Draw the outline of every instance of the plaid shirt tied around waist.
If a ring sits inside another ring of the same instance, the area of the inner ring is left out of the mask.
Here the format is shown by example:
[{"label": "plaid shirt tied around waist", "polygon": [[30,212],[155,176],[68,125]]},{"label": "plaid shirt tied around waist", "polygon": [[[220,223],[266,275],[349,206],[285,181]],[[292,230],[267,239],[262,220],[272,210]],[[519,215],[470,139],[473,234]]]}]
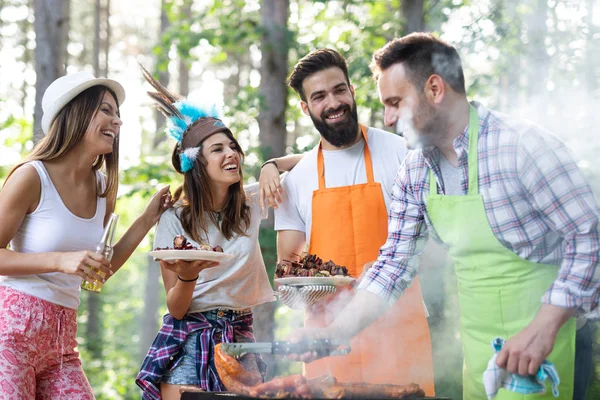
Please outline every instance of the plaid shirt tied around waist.
[{"label": "plaid shirt tied around waist", "polygon": [[141,369],[136,378],[136,383],[143,391],[142,399],[147,400],[160,400],[160,383],[164,374],[176,366],[181,359],[181,350],[189,334],[199,331],[196,358],[198,375],[202,388],[207,391],[221,391],[225,390],[214,367],[213,361],[215,345],[222,342],[226,343],[246,341],[255,341],[252,329],[253,318],[251,313],[234,315],[230,318],[226,317],[213,319],[207,319],[205,315],[211,312],[187,314],[182,320],[175,319],[168,313],[163,318],[163,323],[142,364]]}]

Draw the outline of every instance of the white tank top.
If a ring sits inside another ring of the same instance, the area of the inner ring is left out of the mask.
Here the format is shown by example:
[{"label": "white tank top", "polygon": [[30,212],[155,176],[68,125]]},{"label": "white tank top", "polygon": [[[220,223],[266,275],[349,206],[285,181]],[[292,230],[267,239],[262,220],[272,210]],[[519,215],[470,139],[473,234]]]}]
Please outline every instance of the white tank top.
[{"label": "white tank top", "polygon": [[[39,204],[36,209],[25,217],[20,227],[10,243],[11,250],[23,253],[68,252],[87,250],[95,251],[96,246],[101,239],[103,228],[103,223],[106,212],[106,199],[97,197],[96,214],[90,219],[81,218],[70,212],[63,202],[46,169],[41,161],[33,161],[28,163],[36,169],[41,181],[41,192]],[[82,278],[78,276],[57,272],[33,275],[15,276],[0,276],[0,285],[10,287],[19,291],[68,308],[76,309],[80,301],[79,295]],[[104,177],[100,172],[95,173],[104,191]]]}]

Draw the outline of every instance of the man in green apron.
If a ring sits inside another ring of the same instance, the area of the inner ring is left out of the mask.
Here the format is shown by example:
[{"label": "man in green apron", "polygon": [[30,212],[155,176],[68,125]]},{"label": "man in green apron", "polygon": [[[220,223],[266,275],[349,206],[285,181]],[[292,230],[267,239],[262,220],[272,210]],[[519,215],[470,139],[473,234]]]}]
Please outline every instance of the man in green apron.
[{"label": "man in green apron", "polygon": [[[554,137],[534,126],[518,123],[475,102],[468,103],[460,58],[455,48],[428,34],[416,33],[392,41],[374,54],[372,68],[377,80],[380,98],[385,107],[385,124],[396,125],[416,150],[408,154],[394,184],[387,241],[380,250],[378,259],[361,282],[356,296],[325,331],[305,332],[295,335],[352,335],[377,318],[373,310],[383,310],[401,296],[416,275],[418,258],[429,234],[446,245],[455,265],[460,311],[460,331],[464,353],[463,390],[465,400],[486,399],[481,377],[494,352],[489,343],[497,336],[508,340],[497,358],[497,365],[519,375],[534,375],[545,358],[553,362],[560,376],[560,399],[571,399],[573,395],[575,336],[575,317],[598,307],[600,277],[595,268],[600,258],[599,207],[581,172],[563,144]],[[524,395],[500,389],[496,399],[554,398],[549,390],[543,395]]]}]

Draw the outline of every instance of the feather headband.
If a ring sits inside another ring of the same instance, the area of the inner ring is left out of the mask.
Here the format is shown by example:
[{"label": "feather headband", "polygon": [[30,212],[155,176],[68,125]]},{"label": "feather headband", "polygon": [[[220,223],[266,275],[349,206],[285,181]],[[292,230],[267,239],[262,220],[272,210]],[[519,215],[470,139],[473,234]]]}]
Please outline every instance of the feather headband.
[{"label": "feather headband", "polygon": [[207,107],[198,105],[185,98],[171,93],[147,71],[144,67],[140,65],[145,79],[152,85],[156,92],[148,92],[149,96],[154,100],[156,108],[167,118],[166,133],[178,142],[181,169],[184,173],[192,169],[200,148],[201,142],[213,134],[221,132],[230,132],[221,119],[220,111],[214,104]]}]

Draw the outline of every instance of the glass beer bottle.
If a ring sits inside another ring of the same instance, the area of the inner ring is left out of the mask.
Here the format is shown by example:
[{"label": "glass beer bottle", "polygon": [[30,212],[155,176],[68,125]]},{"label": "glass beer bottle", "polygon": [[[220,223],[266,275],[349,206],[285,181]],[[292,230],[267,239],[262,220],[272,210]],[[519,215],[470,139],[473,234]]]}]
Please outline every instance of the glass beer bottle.
[{"label": "glass beer bottle", "polygon": [[[113,243],[117,222],[119,217],[116,213],[111,213],[108,223],[103,233],[102,238],[96,248],[96,253],[102,254],[109,262],[113,255]],[[103,283],[88,277],[89,281],[84,279],[81,284],[81,288],[93,292],[98,293],[102,290]],[[100,276],[105,277],[105,272],[96,271]]]}]

